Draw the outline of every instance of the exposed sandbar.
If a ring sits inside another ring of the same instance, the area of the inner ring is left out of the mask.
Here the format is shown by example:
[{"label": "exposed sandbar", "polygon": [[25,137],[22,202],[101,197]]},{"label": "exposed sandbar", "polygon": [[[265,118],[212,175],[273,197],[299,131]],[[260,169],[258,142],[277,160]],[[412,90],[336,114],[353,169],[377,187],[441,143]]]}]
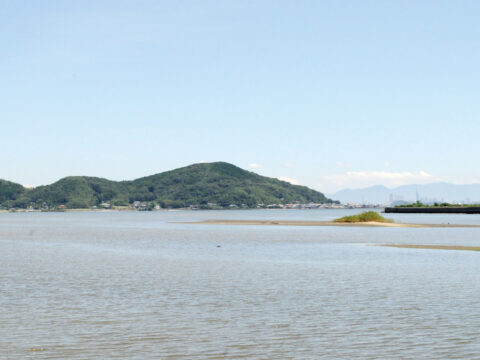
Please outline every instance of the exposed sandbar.
[{"label": "exposed sandbar", "polygon": [[374,245],[377,246],[389,247],[402,248],[421,249],[444,250],[450,250],[471,251],[480,251],[480,247],[471,246],[467,246],[445,245],[422,245],[402,244],[383,244],[379,245]]},{"label": "exposed sandbar", "polygon": [[480,228],[480,225],[445,224],[412,224],[402,223],[380,222],[367,222],[345,223],[330,221],[309,221],[287,220],[204,220],[206,221],[194,222],[187,222],[190,224],[201,224],[224,225],[258,225],[273,226],[277,225],[284,226],[331,226],[354,227],[397,227],[406,228]]}]

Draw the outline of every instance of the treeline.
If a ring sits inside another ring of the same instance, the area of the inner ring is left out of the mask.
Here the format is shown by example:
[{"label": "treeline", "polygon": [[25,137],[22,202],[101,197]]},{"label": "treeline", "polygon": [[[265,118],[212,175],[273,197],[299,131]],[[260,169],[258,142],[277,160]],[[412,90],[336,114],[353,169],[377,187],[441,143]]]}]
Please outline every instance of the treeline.
[{"label": "treeline", "polygon": [[303,186],[294,185],[280,180],[261,176],[224,162],[192,164],[186,167],[134,180],[117,182],[95,177],[76,176],[63,178],[54,184],[27,189],[20,185],[2,180],[0,184],[0,207],[5,208],[53,208],[61,206],[68,208],[88,208],[105,205],[112,206],[131,206],[139,202],[148,207],[157,206],[164,208],[180,208],[192,206],[203,207],[256,207],[260,204],[265,205],[295,203],[323,203],[332,202],[321,193]]},{"label": "treeline", "polygon": [[480,205],[480,204],[454,204],[446,202],[435,202],[432,204],[426,204],[419,201],[416,201],[416,202],[408,204],[396,205],[395,208],[421,208],[442,207],[479,207]]}]

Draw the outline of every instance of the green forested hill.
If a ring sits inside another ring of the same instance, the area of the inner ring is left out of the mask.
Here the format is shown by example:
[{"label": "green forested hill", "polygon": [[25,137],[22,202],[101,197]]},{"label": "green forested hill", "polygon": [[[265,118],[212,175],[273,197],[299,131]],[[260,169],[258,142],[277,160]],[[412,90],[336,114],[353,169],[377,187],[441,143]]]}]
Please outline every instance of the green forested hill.
[{"label": "green forested hill", "polygon": [[22,185],[0,179],[0,204],[12,204],[16,199],[21,198],[26,190]]},{"label": "green forested hill", "polygon": [[186,207],[192,205],[203,207],[213,203],[223,207],[233,204],[240,206],[243,204],[249,207],[254,207],[258,204],[280,204],[297,202],[304,203],[312,202],[317,203],[332,202],[321,193],[303,186],[294,185],[275,179],[262,176],[223,162],[196,164],[166,172],[130,181],[117,182],[99,178],[78,176],[64,178],[53,184],[32,189],[25,189],[20,185],[4,181],[0,182],[0,204],[4,207],[53,207],[64,205],[69,208],[87,208],[107,202],[115,206],[126,206],[138,201],[167,208]]}]

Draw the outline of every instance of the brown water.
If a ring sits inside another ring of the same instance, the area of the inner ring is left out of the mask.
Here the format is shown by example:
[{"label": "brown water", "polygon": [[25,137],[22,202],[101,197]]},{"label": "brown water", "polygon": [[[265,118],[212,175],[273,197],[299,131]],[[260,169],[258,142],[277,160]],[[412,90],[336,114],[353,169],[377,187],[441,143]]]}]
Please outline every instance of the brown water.
[{"label": "brown water", "polygon": [[[177,224],[171,221],[214,219],[284,219],[329,220],[352,212],[319,210],[315,211],[274,211],[75,213],[0,214],[0,359],[98,359],[102,358],[160,359],[237,359],[385,358],[480,359],[480,302],[480,254],[475,252],[391,248],[368,246],[373,243],[480,245],[480,229],[350,228],[275,227]],[[480,216],[420,216],[398,216],[397,221],[422,222],[480,223]]]}]

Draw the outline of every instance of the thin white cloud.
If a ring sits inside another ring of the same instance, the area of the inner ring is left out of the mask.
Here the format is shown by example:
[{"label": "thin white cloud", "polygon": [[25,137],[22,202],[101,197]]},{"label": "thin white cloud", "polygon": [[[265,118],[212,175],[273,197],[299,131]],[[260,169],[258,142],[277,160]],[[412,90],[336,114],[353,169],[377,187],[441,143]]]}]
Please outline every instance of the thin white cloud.
[{"label": "thin white cloud", "polygon": [[458,185],[467,185],[476,184],[480,184],[480,178],[472,178],[472,179],[465,181],[466,180],[453,179],[448,182]]},{"label": "thin white cloud", "polygon": [[340,168],[344,168],[349,166],[349,164],[341,161],[337,161],[336,164],[336,166]]},{"label": "thin white cloud", "polygon": [[260,169],[263,167],[259,164],[255,163],[251,163],[247,165],[249,166],[248,167],[252,168],[253,169]]},{"label": "thin white cloud", "polygon": [[281,176],[277,178],[282,181],[284,181],[290,183],[294,185],[300,185],[300,182],[296,179],[290,178],[285,176]]},{"label": "thin white cloud", "polygon": [[393,187],[410,184],[423,184],[441,181],[443,180],[424,171],[420,171],[417,173],[407,172],[367,171],[350,171],[345,173],[328,175],[322,177],[321,182],[316,186],[321,190],[328,192],[332,192],[347,188],[362,188],[377,185],[383,185],[387,187]]}]

